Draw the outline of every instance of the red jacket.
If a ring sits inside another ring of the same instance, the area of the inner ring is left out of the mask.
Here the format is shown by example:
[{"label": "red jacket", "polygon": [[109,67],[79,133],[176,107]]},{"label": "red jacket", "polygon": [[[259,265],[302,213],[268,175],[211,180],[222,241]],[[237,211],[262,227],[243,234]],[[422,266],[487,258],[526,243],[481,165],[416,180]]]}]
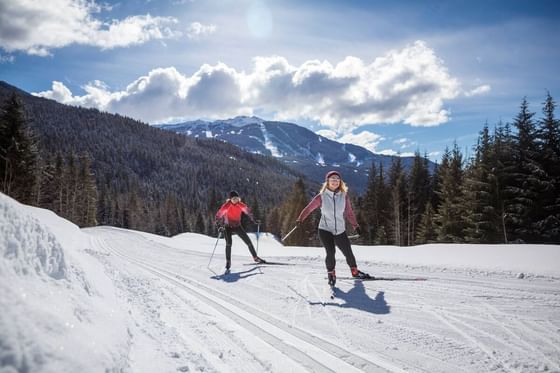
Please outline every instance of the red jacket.
[{"label": "red jacket", "polygon": [[236,227],[241,225],[241,217],[243,213],[249,216],[250,220],[254,220],[253,216],[248,206],[241,201],[236,204],[234,204],[229,200],[220,207],[220,208],[216,214],[216,221],[223,219],[226,226],[232,227]]}]

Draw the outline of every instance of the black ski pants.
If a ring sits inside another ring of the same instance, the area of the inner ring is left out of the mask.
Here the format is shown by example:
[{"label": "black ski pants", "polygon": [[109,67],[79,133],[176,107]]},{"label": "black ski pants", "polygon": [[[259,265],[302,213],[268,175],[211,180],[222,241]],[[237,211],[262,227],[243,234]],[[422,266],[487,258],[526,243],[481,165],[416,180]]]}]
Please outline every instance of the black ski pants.
[{"label": "black ski pants", "polygon": [[224,230],[224,235],[226,242],[226,259],[229,263],[231,260],[232,234],[235,233],[241,238],[248,247],[251,254],[253,258],[257,256],[255,249],[250,239],[247,234],[244,230],[242,226],[232,227],[226,226]]},{"label": "black ski pants", "polygon": [[344,255],[346,259],[347,264],[351,267],[357,267],[356,260],[354,255],[352,251],[351,244],[346,232],[338,235],[335,235],[330,232],[325,230],[319,229],[319,237],[322,243],[326,250],[326,257],[325,262],[327,271],[329,272],[334,270],[336,265],[335,254],[336,249],[335,244],[341,250]]}]

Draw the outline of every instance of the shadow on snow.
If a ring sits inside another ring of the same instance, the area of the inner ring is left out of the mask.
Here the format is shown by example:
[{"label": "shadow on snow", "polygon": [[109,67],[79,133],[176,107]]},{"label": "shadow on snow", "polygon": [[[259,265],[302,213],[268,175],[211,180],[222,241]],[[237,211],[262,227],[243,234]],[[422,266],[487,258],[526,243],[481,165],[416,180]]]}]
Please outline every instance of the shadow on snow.
[{"label": "shadow on snow", "polygon": [[305,299],[309,305],[313,305],[332,306],[342,308],[351,308],[375,314],[386,314],[390,313],[390,307],[385,300],[384,292],[382,291],[378,292],[374,299],[367,294],[363,281],[354,281],[354,287],[345,292],[336,287],[335,293],[336,299],[344,301],[344,304],[336,301],[321,301],[313,302],[309,300],[304,296],[291,287],[289,288],[299,296]]},{"label": "shadow on snow", "polygon": [[[263,273],[258,270],[258,267],[255,267],[248,270],[239,272],[231,272],[218,275],[218,274],[211,276],[211,279],[220,280],[230,283],[238,281],[255,275],[261,274]],[[250,273],[256,271],[258,271],[259,272],[254,273]]]}]

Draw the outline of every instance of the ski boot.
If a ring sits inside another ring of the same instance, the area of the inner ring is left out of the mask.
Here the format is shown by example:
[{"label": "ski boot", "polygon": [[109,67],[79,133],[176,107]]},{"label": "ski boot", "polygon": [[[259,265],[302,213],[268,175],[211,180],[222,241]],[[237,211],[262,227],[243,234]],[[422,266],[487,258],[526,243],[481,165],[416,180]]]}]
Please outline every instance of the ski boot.
[{"label": "ski boot", "polygon": [[352,277],[356,279],[369,279],[374,278],[368,274],[358,270],[357,267],[351,267],[351,269]]},{"label": "ski boot", "polygon": [[253,259],[255,263],[260,264],[266,264],[267,262],[263,259],[257,256],[256,255]]},{"label": "ski boot", "polygon": [[231,266],[231,262],[230,260],[226,260],[226,264],[225,269],[229,271],[229,270]]},{"label": "ski boot", "polygon": [[336,275],[335,270],[328,272],[328,282],[329,286],[334,287],[336,283]]}]

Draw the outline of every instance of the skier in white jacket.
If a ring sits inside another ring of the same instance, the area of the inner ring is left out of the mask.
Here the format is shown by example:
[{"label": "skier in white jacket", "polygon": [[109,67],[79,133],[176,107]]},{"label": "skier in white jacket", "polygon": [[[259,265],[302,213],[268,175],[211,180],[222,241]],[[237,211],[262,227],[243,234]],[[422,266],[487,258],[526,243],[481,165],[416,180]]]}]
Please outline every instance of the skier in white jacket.
[{"label": "skier in white jacket", "polygon": [[335,268],[336,262],[335,257],[336,245],[342,251],[351,270],[352,277],[359,279],[371,278],[372,277],[368,274],[358,270],[356,262],[346,230],[346,218],[350,222],[357,234],[361,233],[360,228],[357,222],[347,193],[348,189],[341,177],[339,171],[331,171],[326,174],[325,181],[320,191],[302,211],[296,221],[299,226],[315,209],[321,207],[321,217],[319,225],[319,237],[326,250],[326,257],[325,262],[328,275],[328,279],[329,285],[334,286],[336,282],[336,275]]}]

